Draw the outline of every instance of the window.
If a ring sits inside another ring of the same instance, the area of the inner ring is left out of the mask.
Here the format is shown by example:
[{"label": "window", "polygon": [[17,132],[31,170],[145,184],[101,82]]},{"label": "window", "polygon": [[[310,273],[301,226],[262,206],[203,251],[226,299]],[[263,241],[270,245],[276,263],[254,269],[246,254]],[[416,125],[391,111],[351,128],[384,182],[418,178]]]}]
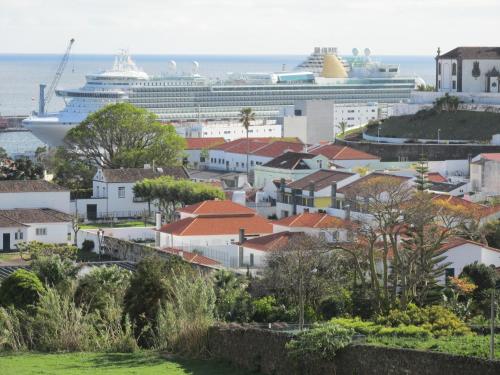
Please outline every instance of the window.
[{"label": "window", "polygon": [[15,239],[18,240],[22,240],[23,238],[23,232],[19,231],[15,233]]},{"label": "window", "polygon": [[455,269],[453,268],[446,268],[445,271],[445,279],[447,283],[449,278],[450,277],[454,277],[455,275]]},{"label": "window", "polygon": [[39,236],[46,236],[47,234],[47,228],[36,228],[36,235]]},{"label": "window", "polygon": [[458,64],[454,63],[452,65],[452,75],[456,76],[457,74],[457,65]]},{"label": "window", "polygon": [[452,89],[456,89],[456,82],[454,79],[452,82]]},{"label": "window", "polygon": [[125,187],[118,187],[118,197],[121,198],[125,198]]},{"label": "window", "polygon": [[441,72],[441,63],[439,63],[438,66],[438,73],[440,76]]},{"label": "window", "polygon": [[441,89],[441,80],[438,80],[438,89]]}]

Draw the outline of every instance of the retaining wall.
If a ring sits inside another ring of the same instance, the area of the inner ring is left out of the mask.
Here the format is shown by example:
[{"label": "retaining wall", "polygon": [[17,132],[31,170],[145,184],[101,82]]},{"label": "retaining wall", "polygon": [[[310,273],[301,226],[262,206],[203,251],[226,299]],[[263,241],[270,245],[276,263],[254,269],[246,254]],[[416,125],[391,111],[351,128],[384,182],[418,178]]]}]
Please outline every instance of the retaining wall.
[{"label": "retaining wall", "polygon": [[387,348],[361,344],[353,344],[339,351],[333,361],[316,360],[312,358],[303,358],[299,361],[293,361],[288,358],[285,344],[293,337],[286,333],[255,328],[229,327],[211,327],[209,334],[209,349],[214,358],[227,361],[238,367],[260,372],[266,375],[372,375],[386,374],[397,375],[443,375],[447,374],[474,375],[500,375],[500,361],[490,361],[478,358],[453,355],[441,353],[404,349]]}]

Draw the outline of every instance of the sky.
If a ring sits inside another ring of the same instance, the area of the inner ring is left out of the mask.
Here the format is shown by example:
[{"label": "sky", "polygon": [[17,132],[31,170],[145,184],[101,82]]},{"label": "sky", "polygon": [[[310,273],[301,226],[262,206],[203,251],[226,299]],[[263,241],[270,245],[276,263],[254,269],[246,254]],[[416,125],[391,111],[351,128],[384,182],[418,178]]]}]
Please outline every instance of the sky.
[{"label": "sky", "polygon": [[112,54],[123,47],[136,54],[308,54],[314,46],[337,46],[341,53],[349,53],[354,46],[361,50],[368,46],[377,55],[434,55],[439,45],[443,52],[458,46],[480,45],[485,46],[500,45],[499,32],[500,0],[226,0],[0,0],[0,53],[63,53],[70,38],[76,38],[72,53]]}]

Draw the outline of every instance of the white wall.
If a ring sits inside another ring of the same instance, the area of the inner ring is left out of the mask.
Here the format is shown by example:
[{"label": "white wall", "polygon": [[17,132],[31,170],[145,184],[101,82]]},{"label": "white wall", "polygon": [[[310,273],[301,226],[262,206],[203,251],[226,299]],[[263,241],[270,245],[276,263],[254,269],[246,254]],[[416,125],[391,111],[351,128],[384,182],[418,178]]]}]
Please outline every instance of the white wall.
[{"label": "white wall", "polygon": [[49,208],[66,213],[70,213],[70,192],[68,191],[56,192],[24,192],[0,193],[0,208],[3,209],[28,208]]},{"label": "white wall", "polygon": [[189,246],[191,247],[199,245],[200,246],[208,246],[229,245],[233,243],[239,241],[239,234],[225,235],[214,235],[192,236],[180,236],[162,232],[160,235],[160,247],[182,247]]},{"label": "white wall", "polygon": [[[9,250],[9,249],[4,249],[3,246],[3,235],[4,233],[8,233],[10,234],[10,250],[14,250],[16,249],[16,244],[27,241],[27,228],[25,227],[8,227],[4,228],[0,228],[0,249],[1,251],[5,250]],[[18,237],[17,241],[15,238],[16,233],[22,233],[22,240],[18,235]]]},{"label": "white wall", "polygon": [[[71,222],[65,223],[25,223],[30,226],[27,229],[27,241],[38,241],[46,243],[72,243],[73,233]],[[36,228],[46,228],[46,235],[36,235]],[[68,234],[71,234],[71,238],[68,238]]]}]

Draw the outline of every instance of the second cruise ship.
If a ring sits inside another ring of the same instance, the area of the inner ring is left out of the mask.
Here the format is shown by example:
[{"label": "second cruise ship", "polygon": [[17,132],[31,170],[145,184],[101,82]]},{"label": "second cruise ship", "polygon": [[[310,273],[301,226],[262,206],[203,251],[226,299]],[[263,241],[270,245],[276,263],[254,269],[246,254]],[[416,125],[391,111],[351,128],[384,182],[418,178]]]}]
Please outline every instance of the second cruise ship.
[{"label": "second cruise ship", "polygon": [[311,55],[293,71],[270,73],[245,73],[229,74],[223,81],[200,76],[198,62],[193,62],[192,74],[177,74],[175,61],[170,61],[170,73],[152,77],[137,67],[129,55],[124,52],[117,56],[112,69],[86,76],[86,84],[80,89],[57,89],[55,93],[66,101],[66,107],[58,113],[36,114],[24,120],[23,124],[48,145],[59,145],[67,131],[81,122],[91,113],[110,103],[127,102],[155,113],[160,121],[166,123],[229,120],[238,120],[241,108],[251,107],[259,119],[276,119],[287,106],[293,106],[297,100],[320,99],[334,100],[338,103],[362,103],[375,102],[388,104],[400,102],[409,98],[412,90],[422,82],[420,78],[400,75],[399,66],[372,61],[369,48],[362,55],[354,48],[352,56],[343,59],[338,56],[336,48],[328,47],[316,47]]}]

